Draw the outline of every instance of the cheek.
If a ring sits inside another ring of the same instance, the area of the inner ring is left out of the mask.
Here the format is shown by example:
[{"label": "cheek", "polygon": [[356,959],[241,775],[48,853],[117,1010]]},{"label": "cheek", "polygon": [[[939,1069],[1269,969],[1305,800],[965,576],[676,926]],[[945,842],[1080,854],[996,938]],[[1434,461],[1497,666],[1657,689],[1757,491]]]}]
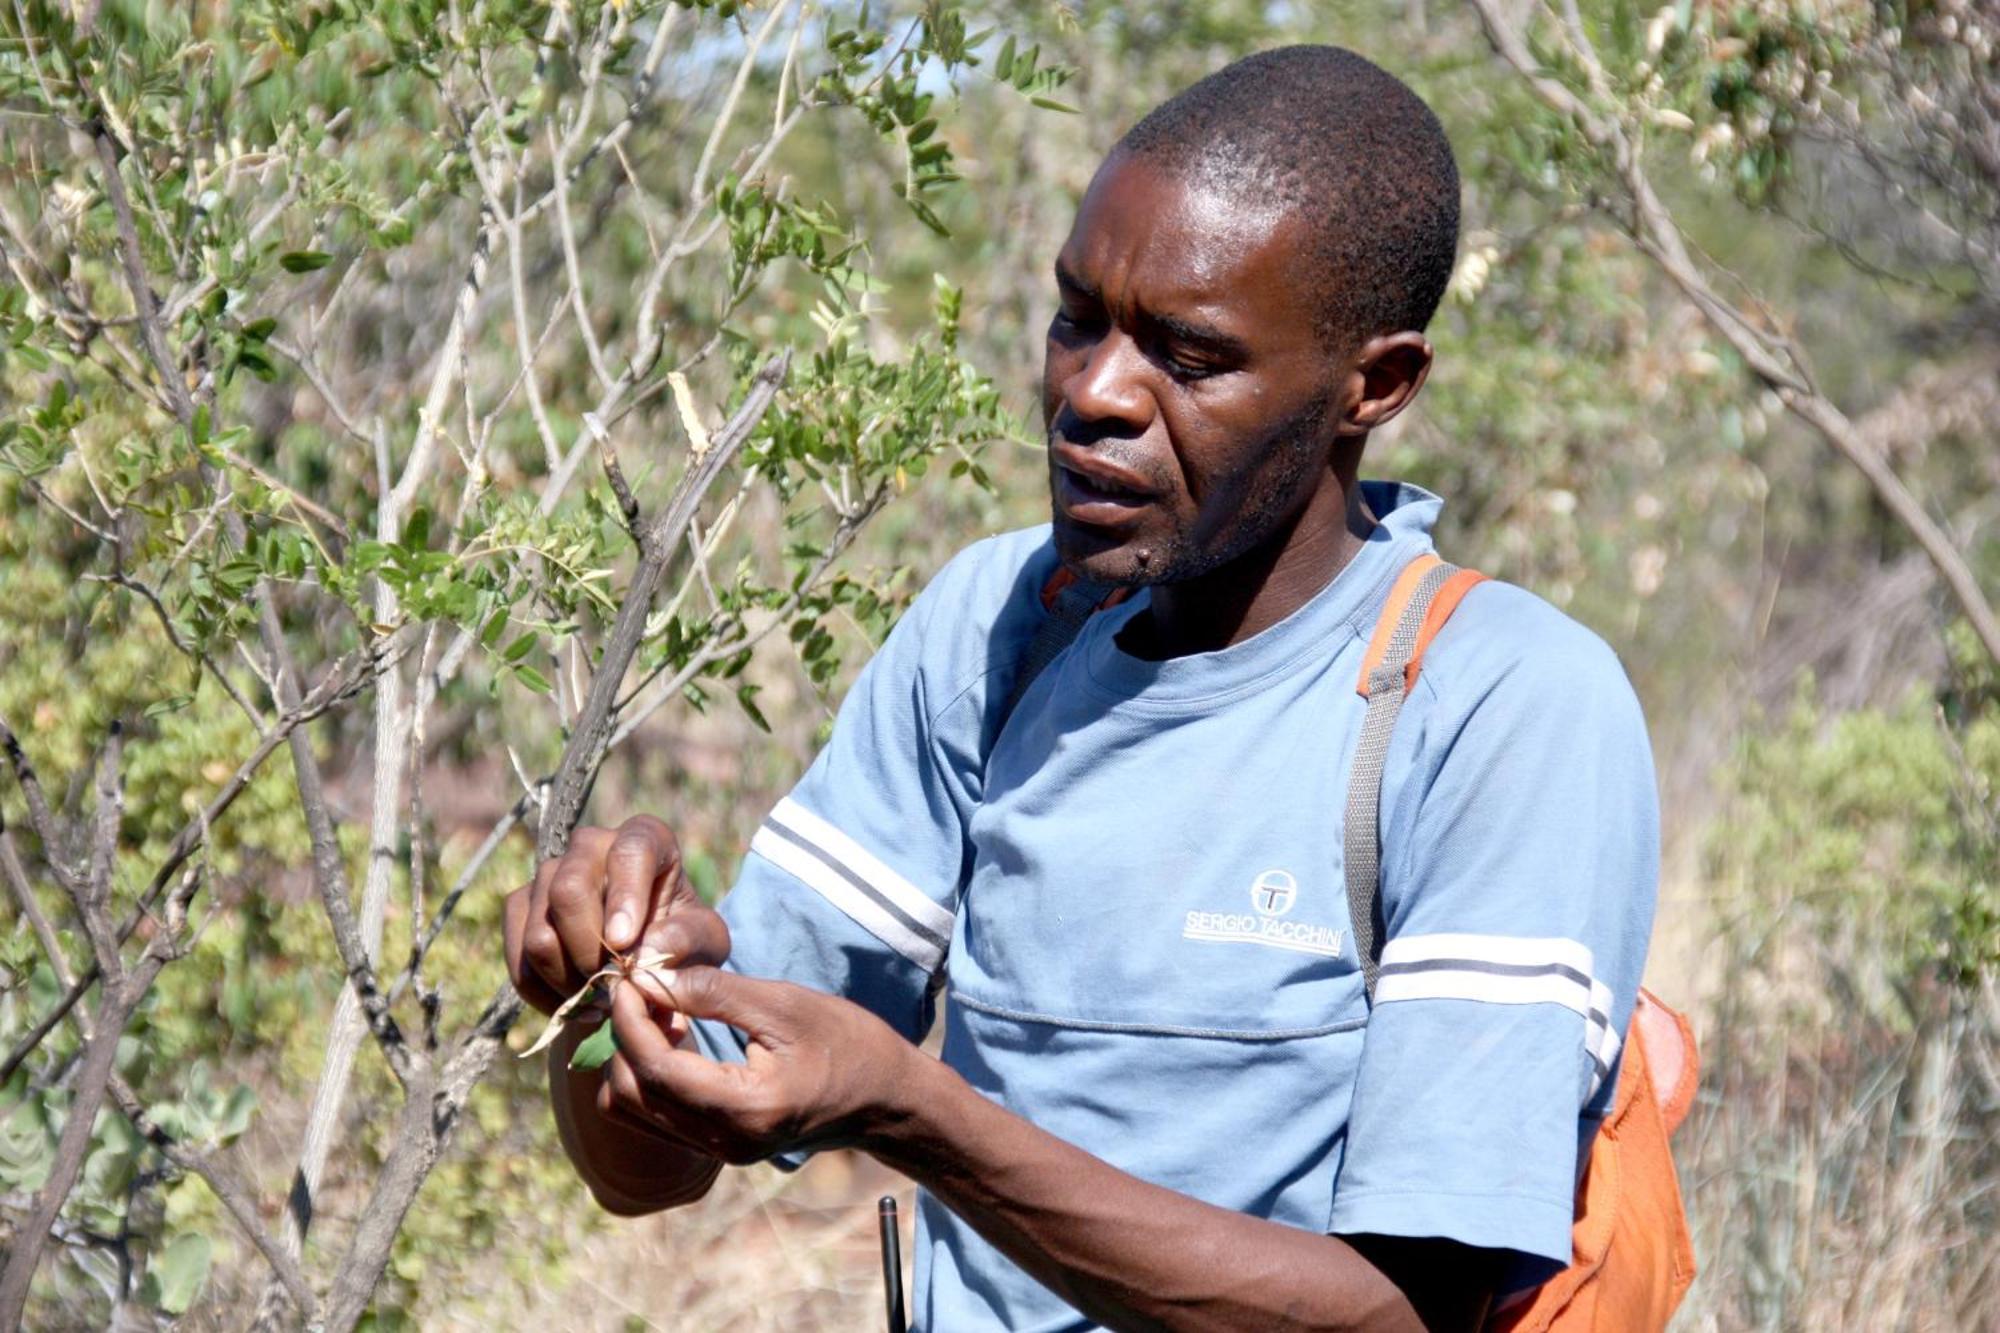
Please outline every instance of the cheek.
[{"label": "cheek", "polygon": [[1073,371],[1071,363],[1075,360],[1075,354],[1051,334],[1045,338],[1044,360],[1041,385],[1044,430],[1052,427],[1055,416],[1061,405],[1060,387]]},{"label": "cheek", "polygon": [[1173,460],[1187,505],[1198,511],[1232,504],[1255,467],[1254,453],[1244,446],[1257,434],[1257,415],[1248,395],[1204,395],[1197,386],[1176,391],[1163,406],[1162,414],[1173,446]]}]

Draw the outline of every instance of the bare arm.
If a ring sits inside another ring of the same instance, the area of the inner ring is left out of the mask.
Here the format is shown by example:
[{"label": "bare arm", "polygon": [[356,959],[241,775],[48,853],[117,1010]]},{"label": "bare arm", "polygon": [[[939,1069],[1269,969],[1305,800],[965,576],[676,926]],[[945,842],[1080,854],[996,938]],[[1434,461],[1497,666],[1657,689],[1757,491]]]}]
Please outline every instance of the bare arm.
[{"label": "bare arm", "polygon": [[1474,1330],[1484,1319],[1496,1271],[1495,1255],[1448,1241],[1371,1237],[1353,1243],[1220,1208],[1130,1176],[988,1101],[942,1063],[915,1053],[905,1063],[903,1114],[892,1117],[869,1151],[929,1189],[1005,1254],[1078,1309],[1107,1326],[1124,1329]]},{"label": "bare arm", "polygon": [[858,1146],[914,1177],[1017,1263],[1087,1315],[1113,1328],[1153,1330],[1475,1330],[1484,1319],[1500,1257],[1448,1241],[1329,1237],[1223,1209],[1138,1179],[997,1106],[857,1005],[800,988],[700,968],[682,972],[670,989],[678,1013],[726,1021],[752,1037],[746,1063],[724,1065],[674,1046],[658,1025],[670,1015],[627,986],[613,1000],[619,1053],[607,1068],[613,1104],[679,1138],[711,1146],[724,1162],[754,1161],[791,1146]]}]

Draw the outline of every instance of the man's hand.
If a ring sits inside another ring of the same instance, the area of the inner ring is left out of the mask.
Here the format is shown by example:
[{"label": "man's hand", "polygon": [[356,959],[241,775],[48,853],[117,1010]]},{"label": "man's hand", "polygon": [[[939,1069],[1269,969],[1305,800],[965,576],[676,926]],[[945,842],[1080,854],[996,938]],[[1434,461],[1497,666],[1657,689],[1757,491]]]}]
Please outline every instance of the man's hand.
[{"label": "man's hand", "polygon": [[614,831],[595,827],[578,828],[564,857],[542,863],[534,881],[509,895],[505,909],[505,952],[510,978],[525,1002],[545,1014],[553,1012],[609,960],[608,950],[663,954],[672,963],[720,965],[729,956],[730,942],[726,924],[689,888],[675,835],[660,819],[636,815]]},{"label": "man's hand", "polygon": [[[650,983],[616,987],[611,1010],[618,1051],[606,1068],[597,1108],[617,1119],[639,1122],[729,1164],[745,1164],[798,1147],[865,1146],[901,1113],[897,1104],[915,1048],[870,1012],[856,1004],[788,983],[755,980],[705,966],[680,970],[658,994]],[[741,1064],[714,1062],[674,1041],[676,1016],[720,1019],[748,1035],[747,1059]]]}]

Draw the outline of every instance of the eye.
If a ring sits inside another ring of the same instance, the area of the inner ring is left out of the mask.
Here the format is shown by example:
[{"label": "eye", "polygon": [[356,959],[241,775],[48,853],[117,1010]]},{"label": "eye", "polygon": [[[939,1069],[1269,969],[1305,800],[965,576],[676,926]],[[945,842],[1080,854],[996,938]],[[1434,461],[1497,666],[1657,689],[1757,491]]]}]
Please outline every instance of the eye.
[{"label": "eye", "polygon": [[1206,379],[1222,372],[1223,368],[1214,364],[1177,354],[1172,349],[1161,349],[1157,358],[1170,377],[1180,383],[1191,383]]},{"label": "eye", "polygon": [[1102,325],[1101,315],[1093,311],[1073,311],[1065,306],[1058,306],[1052,323],[1056,329],[1070,333],[1087,334],[1099,331]]}]

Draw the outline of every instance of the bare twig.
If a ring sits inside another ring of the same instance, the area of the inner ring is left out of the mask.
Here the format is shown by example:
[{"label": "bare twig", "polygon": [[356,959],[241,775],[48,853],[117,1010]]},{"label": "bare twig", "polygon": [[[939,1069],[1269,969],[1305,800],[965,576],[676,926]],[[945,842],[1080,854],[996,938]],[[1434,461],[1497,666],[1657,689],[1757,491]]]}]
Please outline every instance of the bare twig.
[{"label": "bare twig", "polygon": [[[73,985],[75,978],[57,933],[35,894],[14,842],[11,830],[5,826],[4,815],[0,815],[0,875],[4,875],[22,914],[28,921],[59,983],[66,987]],[[88,1024],[80,1026],[84,1036],[88,1038]]]},{"label": "bare twig", "polygon": [[109,1086],[112,1099],[142,1137],[178,1168],[201,1179],[267,1263],[306,1323],[317,1315],[317,1299],[297,1261],[282,1248],[261,1222],[255,1189],[215,1152],[203,1153],[172,1137],[153,1119],[125,1079],[113,1074]]},{"label": "bare twig", "polygon": [[640,645],[654,592],[680,545],[708,488],[741,449],[771,403],[789,368],[789,353],[783,353],[766,363],[753,379],[742,404],[712,440],[710,450],[692,464],[668,504],[648,528],[640,547],[640,560],[604,648],[582,715],[578,718],[551,787],[549,803],[542,820],[538,850],[543,857],[561,854],[581,809],[582,799],[611,733],[613,709],[625,670]]},{"label": "bare twig", "polygon": [[411,959],[404,970],[391,985],[388,998],[392,1004],[404,994],[420,975],[423,961],[448,923],[463,895],[526,812],[540,800],[540,784],[520,796],[490,830],[459,873],[428,926],[413,943]]},{"label": "bare twig", "polygon": [[150,585],[116,570],[109,574],[86,574],[85,579],[100,580],[138,594],[153,610],[163,630],[176,650],[205,668],[254,727],[261,731],[264,725],[264,719],[214,661],[204,653],[199,653],[180,636],[163,601]]},{"label": "bare twig", "polygon": [[[539,825],[538,852],[546,858],[565,849],[593,776],[606,751],[621,681],[640,645],[653,594],[681,547],[688,525],[707,490],[747,440],[775,396],[788,370],[789,353],[781,353],[762,366],[734,415],[714,437],[710,450],[689,468],[667,506],[646,529],[638,565],[607,640],[582,713],[571,731]],[[429,1070],[411,1086],[391,1152],[356,1226],[354,1238],[340,1264],[326,1302],[326,1329],[346,1333],[360,1316],[389,1258],[393,1239],[424,1178],[448,1142],[471,1091],[489,1067],[521,1007],[512,986],[502,986],[431,1083]]]},{"label": "bare twig", "polygon": [[[49,806],[38,776],[10,724],[0,716],[0,749],[4,749],[12,772],[21,790],[28,809],[31,826],[42,844],[43,857],[63,890],[73,896],[79,892],[83,883],[80,873],[66,861],[67,852],[53,813]],[[11,1072],[10,1068],[0,1074],[0,1083]]]},{"label": "bare twig", "polygon": [[643,540],[643,527],[640,509],[620,466],[614,444],[595,413],[586,413],[584,423],[599,445],[600,459],[629,534],[636,545]]},{"label": "bare twig", "polygon": [[608,388],[614,381],[605,364],[602,349],[591,322],[567,193],[567,165],[564,160],[562,147],[552,123],[547,130],[553,167],[552,176],[556,195],[555,224],[561,244],[574,316],[591,366],[600,384]]},{"label": "bare twig", "polygon": [[121,178],[117,149],[109,133],[101,126],[96,127],[93,137],[108,196],[113,205],[120,238],[123,267],[139,319],[142,338],[159,375],[173,413],[183,426],[193,426],[195,407],[182,374],[167,345],[158,316],[158,306],[146,277],[146,268],[129,199]]},{"label": "bare twig", "polygon": [[[218,791],[181,829],[169,844],[134,913],[118,928],[117,939],[122,945],[152,911],[181,865],[205,843],[209,830],[234,803],[269,756],[302,725],[352,697],[399,648],[400,641],[394,638],[372,649],[353,653],[342,659],[296,708],[287,710]],[[99,979],[99,967],[93,961],[44,1018],[38,1020],[0,1063],[2,1084]],[[19,755],[19,745],[10,727],[0,718],[0,744],[11,756]],[[61,881],[64,873],[49,854],[46,840],[44,856]],[[41,803],[38,784],[29,809]],[[74,894],[74,876],[62,886]],[[24,762],[15,764],[17,778],[24,770]]]}]

